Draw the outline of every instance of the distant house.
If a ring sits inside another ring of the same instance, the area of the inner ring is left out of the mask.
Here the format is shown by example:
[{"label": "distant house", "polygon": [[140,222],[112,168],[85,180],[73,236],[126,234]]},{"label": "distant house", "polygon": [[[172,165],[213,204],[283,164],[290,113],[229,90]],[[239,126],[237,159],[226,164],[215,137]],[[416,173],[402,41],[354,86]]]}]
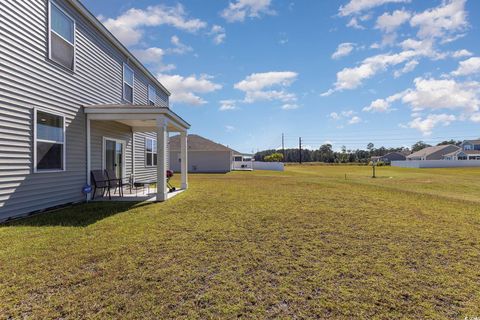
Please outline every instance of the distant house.
[{"label": "distant house", "polygon": [[391,163],[391,161],[402,161],[406,160],[406,155],[400,152],[391,152],[387,154],[386,154],[383,156],[377,156],[371,157],[371,161],[375,163],[376,162],[380,162]]},{"label": "distant house", "polygon": [[233,152],[232,165],[232,170],[242,170],[240,171],[249,170],[253,170],[253,155],[251,154],[247,154],[232,150]]},{"label": "distant house", "polygon": [[461,150],[461,148],[457,146],[453,145],[441,145],[437,146],[428,147],[418,151],[411,154],[406,157],[407,161],[418,160],[443,160],[445,155]]},{"label": "distant house", "polygon": [[[195,134],[190,134],[188,137],[188,158],[187,168],[188,166],[188,172],[207,173],[221,173],[230,172],[232,169],[233,157],[237,152],[225,146]],[[180,135],[170,137],[169,143],[170,159],[170,169],[176,172],[180,171],[181,167]]]},{"label": "distant house", "polygon": [[476,140],[466,140],[461,144],[459,149],[447,154],[442,157],[446,160],[480,160],[480,139]]}]

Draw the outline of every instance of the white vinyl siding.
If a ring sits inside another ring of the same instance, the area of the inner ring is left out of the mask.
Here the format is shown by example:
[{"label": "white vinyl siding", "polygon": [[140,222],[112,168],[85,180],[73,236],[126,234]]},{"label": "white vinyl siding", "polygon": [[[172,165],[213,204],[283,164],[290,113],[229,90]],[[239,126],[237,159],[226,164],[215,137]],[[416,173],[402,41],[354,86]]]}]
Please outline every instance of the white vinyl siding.
[{"label": "white vinyl siding", "polygon": [[[119,104],[126,103],[123,99],[123,64],[130,59],[66,0],[53,0],[56,6],[75,20],[75,68],[74,73],[49,58],[49,14],[50,0],[28,1],[8,0],[0,2],[0,137],[0,220],[64,204],[85,201],[82,189],[86,182],[86,123],[82,106],[100,104]],[[35,173],[35,156],[34,127],[35,107],[51,113],[57,113],[65,117],[65,171],[42,171]],[[102,135],[127,140],[126,168],[129,175],[132,169],[132,133],[130,127],[111,121],[92,121],[92,169],[101,169],[101,157]],[[134,104],[148,105],[148,84],[156,86],[158,106],[168,107],[168,94],[130,60],[130,67],[135,71],[134,94]],[[144,136],[155,138],[155,133],[138,133],[134,134],[136,139],[135,176],[148,179],[156,174],[156,167],[145,168]],[[100,135],[96,135],[96,129],[103,131]]]},{"label": "white vinyl siding", "polygon": [[51,113],[40,109],[34,109],[34,125],[34,172],[44,172],[65,171],[65,166],[66,151],[65,142],[65,118],[63,115]]},{"label": "white vinyl siding", "polygon": [[135,78],[133,69],[128,66],[128,65],[124,63],[123,66],[123,99],[128,102],[133,103],[134,95],[134,78]]},{"label": "white vinyl siding", "polygon": [[49,1],[49,59],[62,66],[70,70],[74,71],[75,67],[75,31],[76,27],[75,20],[71,17],[57,5],[53,1]]}]

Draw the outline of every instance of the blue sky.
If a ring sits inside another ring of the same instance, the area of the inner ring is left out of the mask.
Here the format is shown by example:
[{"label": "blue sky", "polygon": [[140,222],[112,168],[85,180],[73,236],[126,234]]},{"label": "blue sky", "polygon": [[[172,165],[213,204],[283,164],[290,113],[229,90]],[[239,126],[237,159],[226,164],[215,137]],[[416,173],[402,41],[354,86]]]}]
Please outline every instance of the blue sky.
[{"label": "blue sky", "polygon": [[409,146],[421,139],[431,143],[450,138],[458,139],[480,137],[480,44],[478,37],[480,2],[472,0],[352,0],[328,1],[233,0],[229,1],[83,0],[84,4],[149,68],[172,93],[171,108],[192,124],[191,131],[245,152],[281,146],[281,134],[285,132],[287,148],[295,146],[300,135],[308,147],[315,148],[328,141],[337,149],[344,145],[348,148],[364,148],[369,141],[378,146]]}]

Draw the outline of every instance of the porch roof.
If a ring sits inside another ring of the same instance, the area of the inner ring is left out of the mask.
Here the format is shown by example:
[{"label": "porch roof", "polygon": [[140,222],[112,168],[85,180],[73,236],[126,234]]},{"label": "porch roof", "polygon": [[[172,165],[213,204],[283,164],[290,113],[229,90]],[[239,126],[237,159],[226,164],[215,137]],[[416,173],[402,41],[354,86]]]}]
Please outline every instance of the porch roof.
[{"label": "porch roof", "polygon": [[115,104],[101,104],[97,105],[92,105],[84,106],[84,111],[91,120],[111,120],[123,123],[139,130],[150,130],[157,127],[157,119],[164,117],[167,121],[169,130],[174,131],[183,131],[190,128],[190,124],[183,119],[169,108],[147,105]]}]

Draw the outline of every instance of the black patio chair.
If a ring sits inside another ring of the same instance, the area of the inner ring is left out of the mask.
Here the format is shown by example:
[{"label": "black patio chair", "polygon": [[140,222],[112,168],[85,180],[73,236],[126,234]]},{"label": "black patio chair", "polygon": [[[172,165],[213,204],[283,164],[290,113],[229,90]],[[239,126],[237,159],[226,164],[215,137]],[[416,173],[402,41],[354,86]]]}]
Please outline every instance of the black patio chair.
[{"label": "black patio chair", "polygon": [[109,180],[104,170],[92,170],[91,173],[91,178],[94,188],[93,196],[92,199],[95,199],[95,196],[97,189],[102,189],[102,197],[104,196],[107,191],[108,193],[109,199],[111,199],[110,191],[110,187]]},{"label": "black patio chair", "polygon": [[118,187],[120,197],[123,197],[123,180],[120,178],[118,178],[115,171],[110,169],[106,169],[105,172],[109,182],[109,189],[112,188],[114,188],[114,193],[115,195]]}]

